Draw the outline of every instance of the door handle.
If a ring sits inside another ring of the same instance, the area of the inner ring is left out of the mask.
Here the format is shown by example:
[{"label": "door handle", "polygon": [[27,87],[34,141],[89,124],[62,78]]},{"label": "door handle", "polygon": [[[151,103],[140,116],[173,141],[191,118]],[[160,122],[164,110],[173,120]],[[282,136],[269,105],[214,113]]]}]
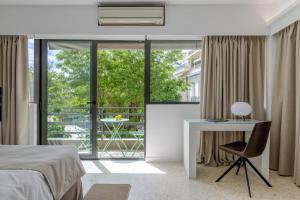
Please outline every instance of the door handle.
[{"label": "door handle", "polygon": [[87,104],[91,104],[96,105],[96,101],[89,101],[91,102],[87,102]]}]

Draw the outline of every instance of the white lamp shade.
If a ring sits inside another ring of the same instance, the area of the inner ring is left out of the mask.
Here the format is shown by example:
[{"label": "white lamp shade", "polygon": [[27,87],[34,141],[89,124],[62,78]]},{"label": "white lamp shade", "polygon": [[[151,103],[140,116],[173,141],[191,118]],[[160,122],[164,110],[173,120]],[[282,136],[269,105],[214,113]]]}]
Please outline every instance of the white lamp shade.
[{"label": "white lamp shade", "polygon": [[232,114],[240,116],[245,116],[249,115],[252,111],[252,106],[245,102],[234,102],[236,103],[232,104],[231,109]]}]

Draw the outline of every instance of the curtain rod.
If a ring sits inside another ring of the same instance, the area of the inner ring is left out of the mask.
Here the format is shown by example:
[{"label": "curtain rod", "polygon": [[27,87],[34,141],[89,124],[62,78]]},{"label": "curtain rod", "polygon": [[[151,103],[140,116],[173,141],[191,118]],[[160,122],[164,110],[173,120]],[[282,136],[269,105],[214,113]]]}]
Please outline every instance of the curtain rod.
[{"label": "curtain rod", "polygon": [[38,34],[34,35],[28,35],[29,38],[34,39],[60,39],[89,40],[146,40],[144,39],[153,40],[200,40],[204,37],[203,36],[195,35],[61,35],[41,34]]}]

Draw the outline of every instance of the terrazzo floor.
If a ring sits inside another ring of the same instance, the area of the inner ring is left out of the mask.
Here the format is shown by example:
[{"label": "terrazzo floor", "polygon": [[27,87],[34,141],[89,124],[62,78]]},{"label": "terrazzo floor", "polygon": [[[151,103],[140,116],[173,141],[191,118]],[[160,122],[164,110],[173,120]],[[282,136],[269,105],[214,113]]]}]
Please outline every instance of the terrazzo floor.
[{"label": "terrazzo floor", "polygon": [[[183,167],[181,163],[147,163],[143,161],[95,160],[97,161],[82,161],[87,173],[82,179],[84,193],[86,193],[91,186],[96,183],[126,183],[132,186],[130,191],[129,200],[222,200],[238,200],[249,199],[244,173],[244,170],[241,168],[239,175],[235,175],[235,170],[231,172],[218,183],[214,180],[228,168],[226,167],[208,167],[198,166],[197,170],[198,178],[194,180],[189,180],[185,177]],[[278,176],[275,171],[271,171],[270,176],[270,181],[273,187],[269,188],[255,175],[249,172],[249,176],[252,193],[252,199],[275,200],[300,200],[300,188],[293,183],[293,178]]]}]

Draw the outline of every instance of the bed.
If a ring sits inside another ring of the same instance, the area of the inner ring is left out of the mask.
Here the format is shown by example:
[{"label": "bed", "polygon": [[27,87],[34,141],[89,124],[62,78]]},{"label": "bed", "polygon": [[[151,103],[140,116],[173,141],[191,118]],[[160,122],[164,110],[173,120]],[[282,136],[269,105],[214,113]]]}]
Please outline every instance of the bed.
[{"label": "bed", "polygon": [[71,146],[32,146],[10,145],[0,145],[0,195],[1,199],[12,200],[42,200],[82,200],[82,191],[81,178],[85,173],[84,169],[80,161],[76,148]]}]

